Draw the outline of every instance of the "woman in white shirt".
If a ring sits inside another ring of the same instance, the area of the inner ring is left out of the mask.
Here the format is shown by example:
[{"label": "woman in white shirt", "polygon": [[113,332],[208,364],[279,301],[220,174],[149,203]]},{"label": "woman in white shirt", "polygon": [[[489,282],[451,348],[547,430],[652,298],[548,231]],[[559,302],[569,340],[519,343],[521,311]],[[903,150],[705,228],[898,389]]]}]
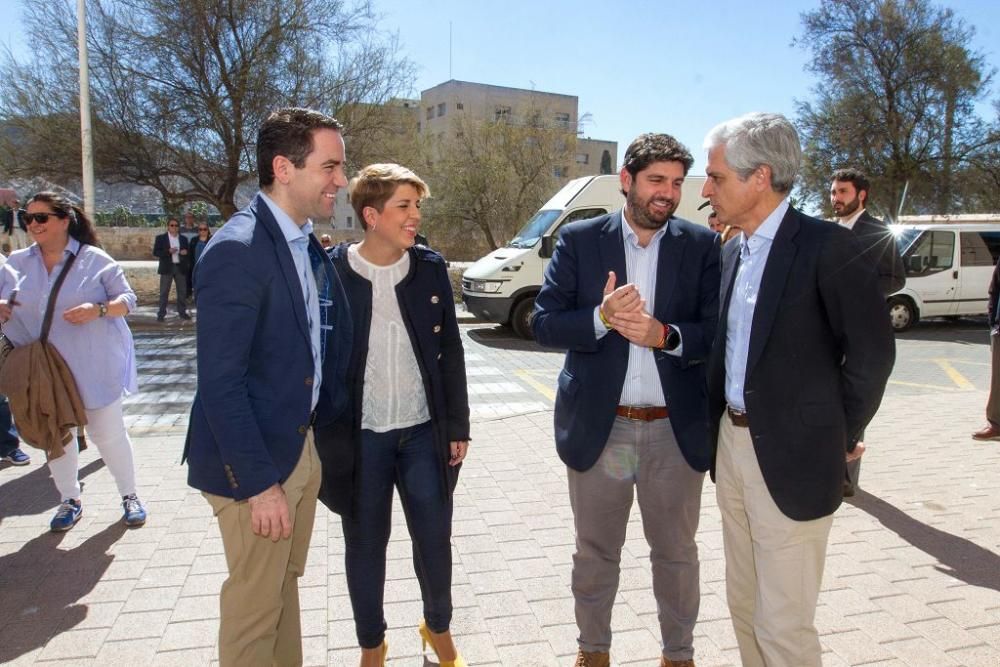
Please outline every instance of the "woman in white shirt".
[{"label": "woman in white shirt", "polygon": [[390,531],[393,488],[398,488],[413,546],[414,567],[422,591],[424,619],[417,627],[425,646],[430,643],[443,667],[464,666],[448,632],[451,619],[451,547],[452,495],[469,440],[469,414],[464,356],[446,264],[439,254],[414,242],[421,223],[420,202],[430,191],[415,173],[399,165],[377,164],[363,168],[349,184],[350,200],[366,232],[362,243],[338,245],[331,255],[348,295],[354,324],[354,344],[348,374],[350,395],[345,413],[333,428],[317,430],[317,445],[323,464],[324,479],[320,499],[342,517],[346,548],[346,572],[363,667],[384,664],[387,651],[383,606],[386,554]]}]

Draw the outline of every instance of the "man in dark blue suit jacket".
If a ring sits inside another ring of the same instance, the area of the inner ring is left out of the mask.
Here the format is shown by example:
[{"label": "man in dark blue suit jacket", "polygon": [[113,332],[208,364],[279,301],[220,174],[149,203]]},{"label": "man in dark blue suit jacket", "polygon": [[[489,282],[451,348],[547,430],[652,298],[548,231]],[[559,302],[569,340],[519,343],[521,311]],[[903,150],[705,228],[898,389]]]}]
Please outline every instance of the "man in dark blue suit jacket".
[{"label": "man in dark blue suit jacket", "polygon": [[559,378],[554,417],[557,451],[566,464],[577,537],[572,580],[579,631],[579,659],[583,665],[605,667],[609,662],[611,612],[618,585],[620,555],[635,490],[651,555],[654,594],[659,610],[664,666],[691,664],[693,632],[699,605],[699,566],[695,541],[703,476],[710,463],[704,366],[715,331],[718,311],[719,253],[714,232],[673,216],[681,196],[681,186],[693,160],[688,150],[667,134],[643,134],[628,147],[620,177],[627,204],[622,211],[573,224],[562,230],[536,305],[531,327],[540,344],[569,350]]},{"label": "man in dark blue suit jacket", "polygon": [[220,666],[302,664],[297,579],[303,574],[321,477],[312,428],[333,422],[345,404],[345,368],[350,355],[352,332],[346,298],[332,263],[312,233],[312,219],[332,217],[335,192],[346,185],[341,124],[327,115],[303,109],[284,109],[269,116],[256,139],[260,194],[216,233],[198,260],[199,316],[197,323],[198,383],[185,449],[190,485],[202,491],[213,508],[221,530],[230,575],[221,589]]},{"label": "man in dark blue suit jacket", "polygon": [[158,321],[164,321],[171,284],[176,284],[178,316],[182,319],[191,319],[187,312],[187,278],[190,258],[189,253],[189,240],[184,236],[179,234],[179,223],[176,218],[170,217],[167,224],[168,231],[155,237],[152,254],[159,259],[158,272],[160,277],[159,292],[159,306],[157,316]]}]

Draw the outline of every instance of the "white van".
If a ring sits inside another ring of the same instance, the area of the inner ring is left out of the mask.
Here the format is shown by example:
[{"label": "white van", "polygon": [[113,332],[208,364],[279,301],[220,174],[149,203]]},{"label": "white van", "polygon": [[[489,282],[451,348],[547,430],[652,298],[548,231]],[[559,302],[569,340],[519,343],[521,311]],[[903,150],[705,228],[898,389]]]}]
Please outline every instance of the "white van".
[{"label": "white van", "polygon": [[[572,180],[551,198],[523,227],[505,248],[498,249],[477,261],[463,273],[463,300],[468,310],[482,320],[511,326],[517,334],[525,338],[531,338],[530,317],[534,307],[534,300],[543,282],[545,269],[552,254],[559,231],[564,225],[573,221],[592,218],[621,208],[624,204],[618,174],[584,177]],[[706,177],[689,175],[683,184],[681,202],[676,213],[678,217],[706,225],[710,209],[697,210],[704,200],[699,196]]]},{"label": "white van", "polygon": [[902,256],[906,274],[906,286],[888,298],[893,328],[898,332],[905,330],[922,318],[987,314],[987,292],[995,264],[1000,257],[1000,214],[963,214],[946,216],[901,216],[890,228],[896,237],[897,247]]}]

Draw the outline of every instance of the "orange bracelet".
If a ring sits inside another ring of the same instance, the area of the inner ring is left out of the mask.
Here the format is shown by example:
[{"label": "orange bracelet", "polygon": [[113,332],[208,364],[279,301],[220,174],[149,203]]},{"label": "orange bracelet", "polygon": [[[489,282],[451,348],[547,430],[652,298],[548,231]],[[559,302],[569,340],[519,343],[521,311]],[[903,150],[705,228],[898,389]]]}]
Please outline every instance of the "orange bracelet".
[{"label": "orange bracelet", "polygon": [[603,325],[609,330],[614,330],[614,328],[604,315],[602,307],[599,307],[599,318]]}]

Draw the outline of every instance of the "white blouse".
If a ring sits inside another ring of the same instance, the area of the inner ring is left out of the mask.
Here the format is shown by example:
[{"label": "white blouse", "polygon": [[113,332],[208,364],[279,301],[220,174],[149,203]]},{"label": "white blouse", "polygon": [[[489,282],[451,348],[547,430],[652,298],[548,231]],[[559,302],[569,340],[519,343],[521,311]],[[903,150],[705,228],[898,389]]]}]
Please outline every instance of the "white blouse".
[{"label": "white blouse", "polygon": [[389,266],[378,266],[367,261],[358,253],[358,244],[348,247],[348,261],[353,270],[372,284],[372,308],[362,402],[362,428],[381,433],[424,423],[430,419],[426,396],[416,356],[402,318],[395,288],[409,273],[410,257],[405,252],[400,260]]}]

